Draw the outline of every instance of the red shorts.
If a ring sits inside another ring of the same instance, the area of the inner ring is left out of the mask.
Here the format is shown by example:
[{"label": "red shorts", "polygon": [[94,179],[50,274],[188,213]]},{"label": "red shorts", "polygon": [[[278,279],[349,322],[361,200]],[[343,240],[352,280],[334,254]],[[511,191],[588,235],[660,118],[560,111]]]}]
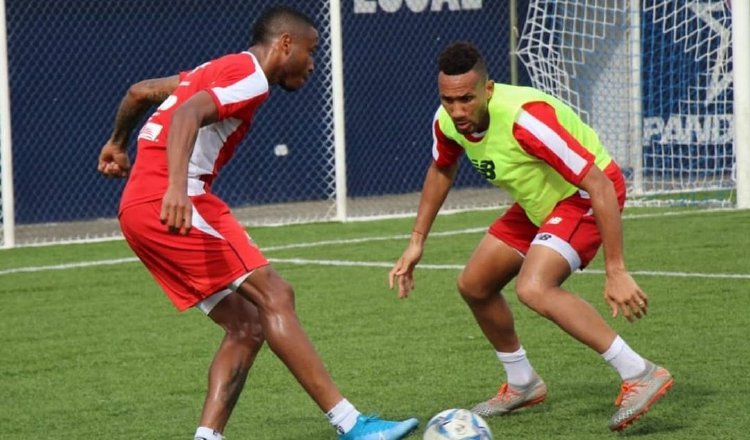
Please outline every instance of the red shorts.
[{"label": "red shorts", "polygon": [[[585,267],[595,256],[601,244],[601,239],[589,198],[577,193],[559,202],[540,227],[530,221],[523,209],[516,203],[491,225],[488,232],[525,256],[532,244],[544,245],[553,249],[563,256],[569,263],[572,271]],[[622,211],[625,199],[625,183],[620,173],[620,179],[613,179],[620,209]]]},{"label": "red shorts", "polygon": [[127,242],[165,292],[178,310],[183,311],[193,306],[214,293],[225,289],[234,281],[257,268],[269,263],[250,238],[243,226],[235,219],[227,205],[212,193],[191,197],[193,205],[192,228],[187,235],[169,233],[166,226],[160,222],[161,199],[128,207],[119,214],[120,226]]}]

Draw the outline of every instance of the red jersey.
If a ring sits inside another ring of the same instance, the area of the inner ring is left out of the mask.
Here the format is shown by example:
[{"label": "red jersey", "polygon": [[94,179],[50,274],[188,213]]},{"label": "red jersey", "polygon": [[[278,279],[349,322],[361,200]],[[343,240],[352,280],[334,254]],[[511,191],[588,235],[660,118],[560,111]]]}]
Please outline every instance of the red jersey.
[{"label": "red jersey", "polygon": [[143,126],[138,136],[137,159],[123,194],[120,206],[120,211],[130,206],[162,198],[168,186],[168,169],[166,149],[172,116],[177,108],[198,92],[205,91],[212,97],[218,110],[218,121],[200,128],[189,160],[188,175],[188,196],[194,196],[210,192],[210,186],[222,167],[231,159],[237,146],[251,126],[252,117],[269,95],[269,83],[256,58],[249,51],[224,56],[201,65],[189,72],[181,72],[179,86],[157,109]]}]

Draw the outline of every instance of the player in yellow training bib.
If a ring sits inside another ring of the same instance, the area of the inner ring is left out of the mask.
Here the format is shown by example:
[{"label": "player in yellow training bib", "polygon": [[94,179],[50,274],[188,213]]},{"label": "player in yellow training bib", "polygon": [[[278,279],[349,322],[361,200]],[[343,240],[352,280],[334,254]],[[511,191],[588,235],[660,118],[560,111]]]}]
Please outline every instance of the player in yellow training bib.
[{"label": "player in yellow training bib", "polygon": [[625,183],[621,170],[601,144],[597,135],[568,105],[536,89],[499,84],[489,80],[486,64],[478,50],[470,43],[456,43],[446,48],[439,57],[438,81],[441,105],[433,118],[433,160],[427,173],[417,215],[408,247],[389,274],[391,288],[397,283],[400,297],[407,297],[414,286],[413,272],[422,255],[426,238],[455,177],[460,157],[465,154],[474,166],[490,183],[507,191],[517,202],[492,224],[458,278],[458,289],[505,369],[507,379],[494,397],[473,407],[473,411],[482,416],[500,415],[545,401],[548,388],[532,366],[515,331],[513,315],[500,290],[516,277],[516,292],[521,302],[600,354],[620,374],[623,388],[616,402],[619,408],[609,422],[610,429],[620,431],[639,418],[673,385],[671,373],[638,355],[604,320],[593,307],[578,296],[560,287],[573,271],[586,267],[603,243],[606,272],[604,295],[615,317],[620,313],[631,322],[646,315],[649,299],[626,270],[623,254],[621,213],[625,199]]}]

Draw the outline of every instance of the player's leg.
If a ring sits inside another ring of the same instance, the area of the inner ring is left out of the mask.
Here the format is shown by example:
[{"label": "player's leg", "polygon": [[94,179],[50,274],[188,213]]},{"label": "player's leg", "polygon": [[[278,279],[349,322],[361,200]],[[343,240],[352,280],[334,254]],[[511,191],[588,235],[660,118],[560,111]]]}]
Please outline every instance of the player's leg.
[{"label": "player's leg", "polygon": [[313,397],[320,408],[324,410],[330,409],[341,400],[342,396],[331,379],[300,323],[295,311],[293,288],[270,266],[265,266],[254,271],[241,285],[238,291],[259,308],[261,323],[270,349],[285,363],[308,393]]},{"label": "player's leg", "polygon": [[473,407],[472,411],[483,416],[503,415],[515,410],[543,402],[546,398],[547,392],[546,385],[536,373],[530,363],[515,331],[513,317],[510,307],[501,293],[501,289],[515,276],[522,264],[523,258],[518,252],[491,234],[486,234],[476,249],[458,280],[459,291],[471,310],[482,331],[495,349],[496,353],[506,372],[507,382],[502,384],[495,396]]},{"label": "player's leg", "polygon": [[562,202],[551,216],[551,221],[543,225],[531,246],[516,281],[517,294],[523,303],[541,315],[553,321],[563,330],[601,355],[619,374],[624,381],[622,399],[618,398],[620,409],[610,422],[610,429],[620,430],[645,413],[651,404],[661,397],[673,383],[668,371],[645,360],[625,343],[607,323],[594,307],[578,296],[561,287],[573,270],[586,266],[595,254],[600,242],[595,220],[589,213],[587,204],[574,199],[572,204]]},{"label": "player's leg", "polygon": [[366,417],[360,414],[353,405],[344,398],[331,378],[324,365],[302,327],[295,312],[293,288],[268,265],[254,270],[239,287],[238,292],[257,306],[263,331],[270,348],[284,363],[302,386],[327,416],[330,422],[337,430],[341,439],[356,440],[371,438],[381,438],[385,440],[399,440],[417,428],[418,423],[416,419],[410,419],[400,422],[385,421],[375,417]]},{"label": "player's leg", "polygon": [[586,301],[562,288],[562,284],[571,273],[571,265],[561,254],[549,247],[532,244],[516,281],[516,288],[519,299],[526,305],[541,315],[551,320],[572,336],[602,354],[611,344],[617,335],[597,311]]},{"label": "player's leg", "polygon": [[264,338],[258,314],[257,308],[238,294],[224,291],[216,294],[196,306],[205,313],[224,330],[225,334],[211,364],[208,374],[208,387],[196,439],[212,440],[221,438],[228,420],[244,386],[249,370],[264,342]]},{"label": "player's leg", "polygon": [[530,222],[520,205],[514,204],[498,219],[494,222],[475,250],[458,279],[458,289],[488,340],[498,352],[514,352],[520,347],[513,323],[513,317],[509,307],[502,295],[501,291],[518,273],[524,260],[524,256],[538,228]]},{"label": "player's leg", "polygon": [[475,250],[458,278],[458,290],[474,316],[479,326],[497,352],[514,352],[520,348],[520,343],[516,334],[511,309],[500,291],[517,275],[523,262],[523,257],[515,250],[494,236],[488,233],[483,238]]},{"label": "player's leg", "polygon": [[497,394],[492,398],[475,406],[472,410],[480,415],[488,416],[505,414],[514,410],[542,402],[546,397],[546,386],[536,373],[530,363],[515,331],[512,312],[501,291],[517,274],[523,262],[523,254],[536,229],[529,221],[519,206],[514,205],[493,225],[475,250],[458,279],[458,289],[474,316],[481,329],[493,347],[506,372],[507,383],[502,384]]}]

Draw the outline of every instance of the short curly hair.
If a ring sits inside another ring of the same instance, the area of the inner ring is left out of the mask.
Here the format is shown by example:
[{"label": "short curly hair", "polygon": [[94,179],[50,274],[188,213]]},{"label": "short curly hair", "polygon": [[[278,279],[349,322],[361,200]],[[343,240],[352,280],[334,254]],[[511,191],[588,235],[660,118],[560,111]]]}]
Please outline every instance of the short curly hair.
[{"label": "short curly hair", "polygon": [[254,25],[250,45],[263,44],[272,40],[275,36],[296,26],[309,26],[315,29],[317,28],[312,19],[299,10],[286,6],[275,6],[265,10],[257,20]]},{"label": "short curly hair", "polygon": [[485,61],[479,50],[472,43],[466,42],[456,42],[445,48],[440,54],[438,58],[438,65],[440,72],[449,75],[458,75],[466,73],[473,70],[486,78],[488,73]]}]

